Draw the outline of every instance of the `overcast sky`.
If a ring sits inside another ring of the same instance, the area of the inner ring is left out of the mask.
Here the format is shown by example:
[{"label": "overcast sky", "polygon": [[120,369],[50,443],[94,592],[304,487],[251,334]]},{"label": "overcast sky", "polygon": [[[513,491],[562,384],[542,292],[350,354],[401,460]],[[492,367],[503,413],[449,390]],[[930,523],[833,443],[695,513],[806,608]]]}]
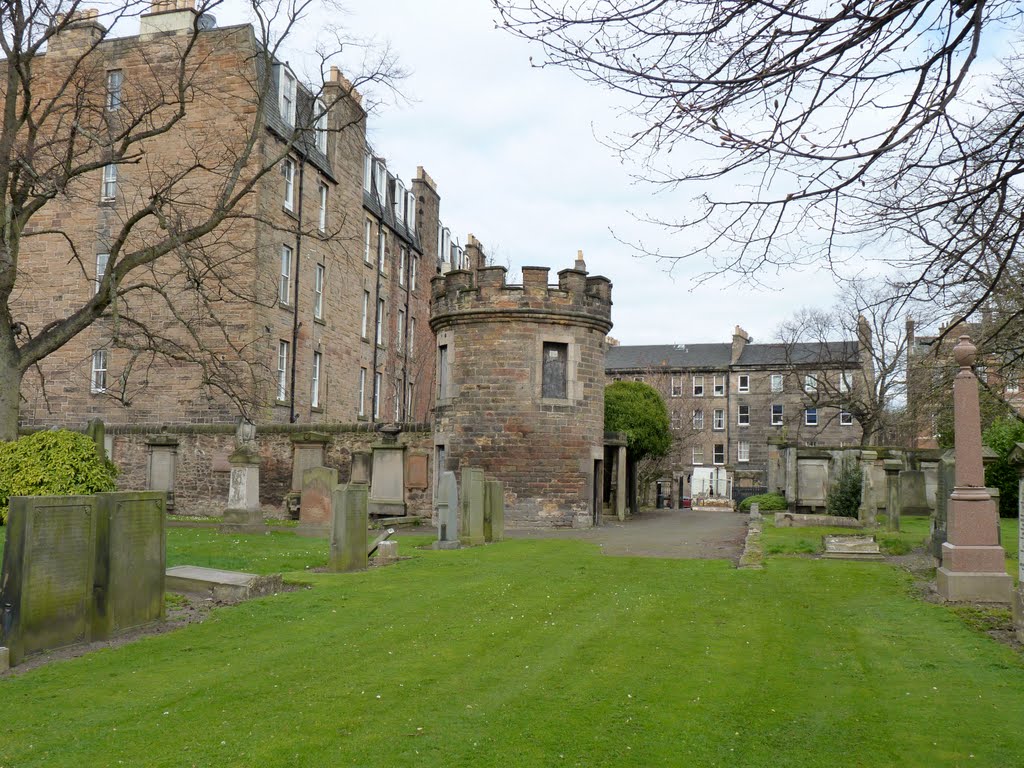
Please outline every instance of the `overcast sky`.
[{"label": "overcast sky", "polygon": [[[666,264],[636,257],[628,244],[639,240],[670,255],[686,246],[659,229],[636,221],[635,214],[671,218],[688,207],[688,195],[655,192],[632,178],[635,169],[624,163],[598,139],[626,126],[612,94],[559,69],[530,67],[530,57],[542,59],[539,48],[495,28],[495,17],[488,0],[343,0],[349,13],[339,21],[356,34],[389,44],[410,75],[400,86],[407,100],[383,105],[369,120],[370,140],[392,170],[408,180],[421,164],[437,182],[442,200],[442,219],[463,244],[469,232],[477,236],[497,263],[511,267],[515,275],[523,265],[550,266],[553,271],[572,266],[577,250],[582,250],[590,272],[606,275],[613,283],[613,335],[625,344],[730,341],[734,325],[741,325],[759,341],[774,341],[777,326],[800,306],[829,306],[835,295],[829,276],[791,272],[763,277],[769,287],[750,288],[727,278],[697,280],[708,264],[680,263],[669,274]],[[301,56],[302,37],[297,37],[295,55]]]}]

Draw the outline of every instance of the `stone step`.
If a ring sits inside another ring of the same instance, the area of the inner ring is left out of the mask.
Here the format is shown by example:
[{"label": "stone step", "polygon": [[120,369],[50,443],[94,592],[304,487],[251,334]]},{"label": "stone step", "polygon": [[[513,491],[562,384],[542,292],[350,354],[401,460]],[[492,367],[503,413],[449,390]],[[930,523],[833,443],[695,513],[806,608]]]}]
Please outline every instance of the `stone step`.
[{"label": "stone step", "polygon": [[181,565],[166,569],[166,591],[211,597],[218,600],[233,601],[243,600],[280,591],[282,586],[281,574],[261,575],[187,565]]}]

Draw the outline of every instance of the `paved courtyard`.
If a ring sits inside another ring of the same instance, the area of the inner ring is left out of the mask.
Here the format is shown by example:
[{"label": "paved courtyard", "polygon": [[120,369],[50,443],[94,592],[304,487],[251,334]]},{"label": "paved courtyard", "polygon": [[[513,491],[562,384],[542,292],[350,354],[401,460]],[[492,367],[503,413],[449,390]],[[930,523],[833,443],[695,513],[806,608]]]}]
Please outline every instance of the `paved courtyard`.
[{"label": "paved courtyard", "polygon": [[651,510],[643,512],[635,519],[624,522],[610,521],[597,528],[583,529],[506,530],[507,538],[567,538],[592,541],[600,545],[604,553],[609,555],[690,559],[739,559],[746,530],[747,515],[726,511],[698,511],[686,510]]}]

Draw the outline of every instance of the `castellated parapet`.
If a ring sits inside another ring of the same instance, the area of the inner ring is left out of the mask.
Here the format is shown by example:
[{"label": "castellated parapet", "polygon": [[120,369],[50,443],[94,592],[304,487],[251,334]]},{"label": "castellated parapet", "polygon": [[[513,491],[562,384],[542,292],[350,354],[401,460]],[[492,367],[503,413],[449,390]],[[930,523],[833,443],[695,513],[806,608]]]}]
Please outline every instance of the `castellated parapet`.
[{"label": "castellated parapet", "polygon": [[600,517],[604,424],[604,375],[605,339],[611,328],[611,282],[605,277],[588,275],[581,258],[574,268],[559,271],[557,285],[549,285],[548,267],[524,267],[522,285],[506,284],[506,268],[494,266],[452,271],[432,279],[431,326],[438,338],[438,387],[435,412],[435,448],[446,469],[477,467],[505,484],[506,520],[517,527],[590,527]]}]

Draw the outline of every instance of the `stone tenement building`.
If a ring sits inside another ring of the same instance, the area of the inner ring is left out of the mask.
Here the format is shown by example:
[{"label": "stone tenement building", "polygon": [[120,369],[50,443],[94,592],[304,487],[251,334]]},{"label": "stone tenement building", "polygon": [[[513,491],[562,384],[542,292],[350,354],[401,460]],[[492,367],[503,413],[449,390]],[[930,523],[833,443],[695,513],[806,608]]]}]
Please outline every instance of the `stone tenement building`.
[{"label": "stone tenement building", "polygon": [[431,326],[437,335],[438,385],[434,435],[436,467],[457,471],[464,467],[478,467],[505,484],[506,520],[520,526],[592,526],[602,510],[605,337],[611,327],[611,283],[604,277],[588,275],[582,259],[572,268],[558,272],[558,285],[549,285],[547,267],[523,267],[523,285],[507,285],[503,266],[451,271],[432,280]]},{"label": "stone tenement building", "polygon": [[[178,123],[121,155],[114,140],[97,157],[102,164],[44,206],[22,248],[13,318],[32,333],[112,288],[121,255],[209,214],[222,180],[257,125],[255,151],[240,175],[252,177],[252,190],[215,231],[126,276],[114,310],[24,376],[22,425],[79,427],[96,416],[115,426],[234,424],[242,412],[259,424],[383,421],[426,422],[433,403],[434,345],[429,320],[430,279],[443,266],[461,266],[483,254],[475,240],[463,251],[440,222],[438,186],[421,167],[406,185],[367,146],[365,112],[354,86],[334,67],[320,90],[306,89],[286,62],[270,59],[248,24],[218,28],[205,18],[197,23],[191,0],[156,0],[134,37],[108,38],[94,11],[86,11],[34,60],[35,91],[42,96],[81,58],[79,86],[67,96],[84,100],[99,129],[113,137],[128,124],[176,109],[153,101],[173,82],[183,49],[195,42],[186,62],[189,95]],[[132,222],[133,215],[157,200],[182,200],[173,220]]]},{"label": "stone tenement building", "polygon": [[608,349],[605,367],[608,382],[622,380],[645,381],[661,393],[669,411],[674,441],[657,488],[660,502],[679,504],[679,499],[700,495],[728,496],[746,494],[766,487],[770,442],[785,442],[807,445],[857,445],[863,432],[851,413],[841,405],[855,388],[873,385],[869,335],[862,326],[862,341],[842,341],[819,343],[755,344],[744,330],[737,326],[731,344],[717,343],[638,346],[614,346]]}]

